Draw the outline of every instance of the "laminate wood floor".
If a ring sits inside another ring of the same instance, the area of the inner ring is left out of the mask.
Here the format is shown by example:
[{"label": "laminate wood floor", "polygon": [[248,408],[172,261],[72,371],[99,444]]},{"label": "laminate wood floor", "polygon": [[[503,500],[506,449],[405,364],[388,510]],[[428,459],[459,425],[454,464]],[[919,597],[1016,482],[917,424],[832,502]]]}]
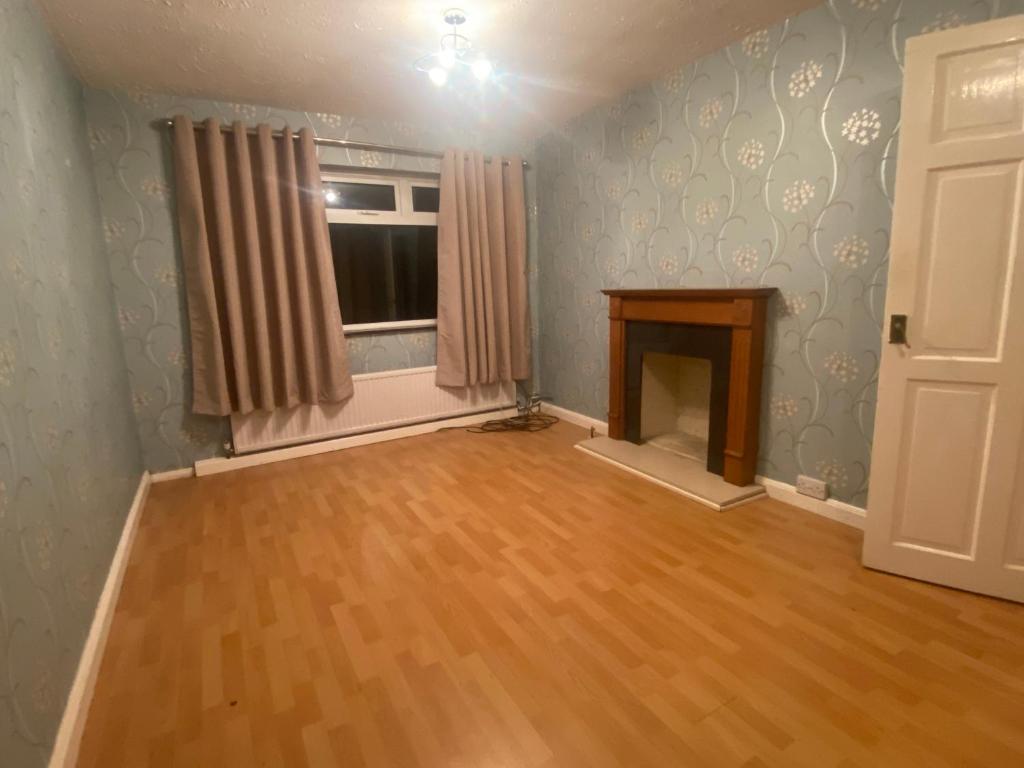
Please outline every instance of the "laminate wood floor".
[{"label": "laminate wood floor", "polygon": [[457,766],[465,768],[607,766],[1024,766],[1024,607],[864,570],[859,564],[860,532],[770,499],[723,513],[714,512],[572,449],[584,431],[562,423],[539,434],[439,433],[211,477],[154,485],[141,520],[80,752],[82,766]]}]

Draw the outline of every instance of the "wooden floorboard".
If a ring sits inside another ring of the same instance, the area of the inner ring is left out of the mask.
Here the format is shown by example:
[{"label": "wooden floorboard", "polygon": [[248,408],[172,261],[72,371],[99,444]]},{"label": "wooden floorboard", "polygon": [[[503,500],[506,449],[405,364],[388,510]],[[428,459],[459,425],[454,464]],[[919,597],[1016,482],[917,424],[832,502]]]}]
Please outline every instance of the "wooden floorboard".
[{"label": "wooden floorboard", "polygon": [[467,768],[607,766],[1024,766],[1024,607],[866,570],[859,565],[860,531],[767,499],[719,514],[572,449],[584,431],[561,423],[540,434],[477,434],[449,431],[214,476],[154,485],[143,514],[103,662],[80,754],[81,766],[463,766]]}]

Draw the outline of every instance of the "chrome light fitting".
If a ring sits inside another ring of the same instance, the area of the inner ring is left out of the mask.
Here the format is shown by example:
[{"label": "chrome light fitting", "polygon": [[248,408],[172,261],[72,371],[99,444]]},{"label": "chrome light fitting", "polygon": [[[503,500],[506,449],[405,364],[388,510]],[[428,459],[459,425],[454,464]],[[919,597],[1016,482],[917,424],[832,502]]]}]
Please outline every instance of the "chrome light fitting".
[{"label": "chrome light fitting", "polygon": [[474,51],[470,39],[459,31],[460,26],[466,22],[467,18],[466,12],[459,8],[449,8],[443,12],[444,21],[450,28],[441,38],[438,51],[422,57],[415,62],[415,68],[419,71],[426,73],[433,84],[439,87],[444,86],[452,76],[468,70],[476,80],[482,83],[487,81],[493,73],[493,64],[483,53]]}]

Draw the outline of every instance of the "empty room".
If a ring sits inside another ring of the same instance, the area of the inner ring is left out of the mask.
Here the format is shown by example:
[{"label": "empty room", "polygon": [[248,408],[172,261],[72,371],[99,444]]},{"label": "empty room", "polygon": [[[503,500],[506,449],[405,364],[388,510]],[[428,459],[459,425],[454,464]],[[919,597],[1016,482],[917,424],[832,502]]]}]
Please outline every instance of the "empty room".
[{"label": "empty room", "polygon": [[1024,0],[448,0],[0,0],[0,768],[302,768],[843,768],[1024,767]]}]

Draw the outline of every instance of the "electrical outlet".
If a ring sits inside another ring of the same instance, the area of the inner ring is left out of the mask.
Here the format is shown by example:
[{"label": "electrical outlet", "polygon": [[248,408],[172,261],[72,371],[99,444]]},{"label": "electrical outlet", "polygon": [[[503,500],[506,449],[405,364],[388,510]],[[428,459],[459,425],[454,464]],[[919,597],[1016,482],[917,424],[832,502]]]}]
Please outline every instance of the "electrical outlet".
[{"label": "electrical outlet", "polygon": [[798,493],[822,500],[828,499],[828,488],[827,483],[822,480],[803,475],[798,475],[796,482],[796,489]]}]

